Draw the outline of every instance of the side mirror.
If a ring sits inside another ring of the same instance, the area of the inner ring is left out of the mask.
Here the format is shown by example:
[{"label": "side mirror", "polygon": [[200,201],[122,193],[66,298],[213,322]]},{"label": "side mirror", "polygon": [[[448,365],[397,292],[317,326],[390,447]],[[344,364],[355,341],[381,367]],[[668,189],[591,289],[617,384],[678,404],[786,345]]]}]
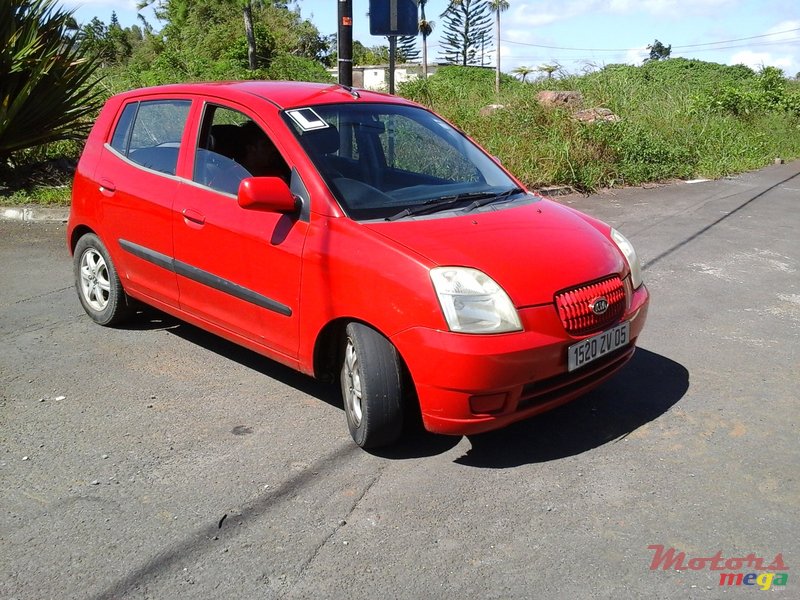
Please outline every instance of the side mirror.
[{"label": "side mirror", "polygon": [[239,185],[237,198],[239,206],[246,209],[283,213],[292,213],[298,211],[298,200],[292,193],[284,180],[277,177],[250,177],[242,180]]}]

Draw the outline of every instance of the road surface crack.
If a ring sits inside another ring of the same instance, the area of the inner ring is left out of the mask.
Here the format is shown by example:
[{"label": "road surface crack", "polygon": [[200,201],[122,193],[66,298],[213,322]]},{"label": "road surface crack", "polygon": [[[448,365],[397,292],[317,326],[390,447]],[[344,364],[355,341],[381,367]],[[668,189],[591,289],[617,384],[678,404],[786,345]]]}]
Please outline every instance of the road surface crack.
[{"label": "road surface crack", "polygon": [[306,571],[314,562],[322,550],[334,536],[338,533],[358,507],[366,495],[381,477],[387,465],[383,465],[377,471],[365,487],[359,496],[355,498],[353,503],[347,512],[338,522],[329,534],[314,548],[309,557],[300,567],[296,581],[295,580],[293,588],[301,581]]}]

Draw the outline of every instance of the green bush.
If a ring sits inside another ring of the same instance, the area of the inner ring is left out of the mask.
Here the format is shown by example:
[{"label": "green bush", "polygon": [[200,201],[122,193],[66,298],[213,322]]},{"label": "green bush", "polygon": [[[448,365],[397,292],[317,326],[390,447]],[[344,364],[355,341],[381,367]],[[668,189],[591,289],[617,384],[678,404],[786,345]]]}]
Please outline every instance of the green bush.
[{"label": "green bush", "polygon": [[332,77],[319,62],[302,57],[285,54],[280,54],[274,58],[266,72],[269,79],[280,80],[307,81],[331,83],[335,82]]},{"label": "green bush", "polygon": [[711,111],[730,114],[741,117],[747,117],[772,111],[785,111],[795,116],[800,116],[800,93],[790,90],[781,70],[774,67],[765,67],[758,74],[735,85],[728,84],[692,97],[693,110],[697,112]]}]

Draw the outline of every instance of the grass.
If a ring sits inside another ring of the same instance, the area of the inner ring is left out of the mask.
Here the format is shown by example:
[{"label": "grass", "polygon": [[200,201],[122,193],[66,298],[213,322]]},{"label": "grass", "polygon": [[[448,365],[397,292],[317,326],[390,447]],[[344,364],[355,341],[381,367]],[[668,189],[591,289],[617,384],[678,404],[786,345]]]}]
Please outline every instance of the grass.
[{"label": "grass", "polygon": [[57,187],[47,186],[35,186],[29,189],[21,190],[17,190],[9,194],[0,191],[0,205],[11,206],[25,206],[30,205],[51,206],[55,207],[60,206],[69,206],[71,202],[71,186],[66,185]]},{"label": "grass", "polygon": [[14,156],[14,164],[6,166],[0,165],[0,205],[13,206],[37,205],[48,206],[69,206],[71,201],[71,186],[77,161],[83,146],[83,142],[71,141],[63,141],[21,152]]},{"label": "grass", "polygon": [[[498,158],[528,186],[539,187],[550,185],[569,185],[584,192],[604,187],[700,177],[714,178],[763,167],[778,157],[789,159],[800,157],[800,110],[790,110],[800,102],[800,84],[779,78],[781,103],[769,99],[763,77],[744,66],[728,66],[687,59],[672,59],[640,66],[612,65],[586,75],[526,83],[504,77],[499,98],[493,94],[493,73],[480,69],[442,68],[426,82],[417,81],[401,86],[400,93],[424,104],[451,120]],[[567,110],[543,108],[536,100],[536,93],[545,89],[581,91],[584,107],[606,107],[620,117],[620,122],[580,123]],[[715,101],[721,90],[746,105],[718,109]],[[506,107],[485,117],[478,115],[481,107],[497,102]]]}]

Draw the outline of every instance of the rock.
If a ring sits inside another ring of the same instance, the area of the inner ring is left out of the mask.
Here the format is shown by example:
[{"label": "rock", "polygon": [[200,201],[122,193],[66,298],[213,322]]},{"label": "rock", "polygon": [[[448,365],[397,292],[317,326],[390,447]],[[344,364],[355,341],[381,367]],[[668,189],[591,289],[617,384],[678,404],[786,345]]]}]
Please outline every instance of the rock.
[{"label": "rock", "polygon": [[576,191],[570,186],[552,186],[548,187],[542,188],[535,190],[538,195],[546,197],[550,197],[566,195],[574,193]]},{"label": "rock", "polygon": [[581,92],[577,91],[540,91],[536,97],[537,101],[544,106],[575,109],[582,105],[583,99]]},{"label": "rock", "polygon": [[491,104],[483,107],[479,110],[479,116],[486,117],[484,116],[489,116],[495,112],[499,110],[505,109],[505,106],[501,104]]},{"label": "rock", "polygon": [[617,122],[621,120],[620,117],[613,113],[610,109],[599,107],[576,111],[573,116],[578,121],[591,123],[594,122]]}]

